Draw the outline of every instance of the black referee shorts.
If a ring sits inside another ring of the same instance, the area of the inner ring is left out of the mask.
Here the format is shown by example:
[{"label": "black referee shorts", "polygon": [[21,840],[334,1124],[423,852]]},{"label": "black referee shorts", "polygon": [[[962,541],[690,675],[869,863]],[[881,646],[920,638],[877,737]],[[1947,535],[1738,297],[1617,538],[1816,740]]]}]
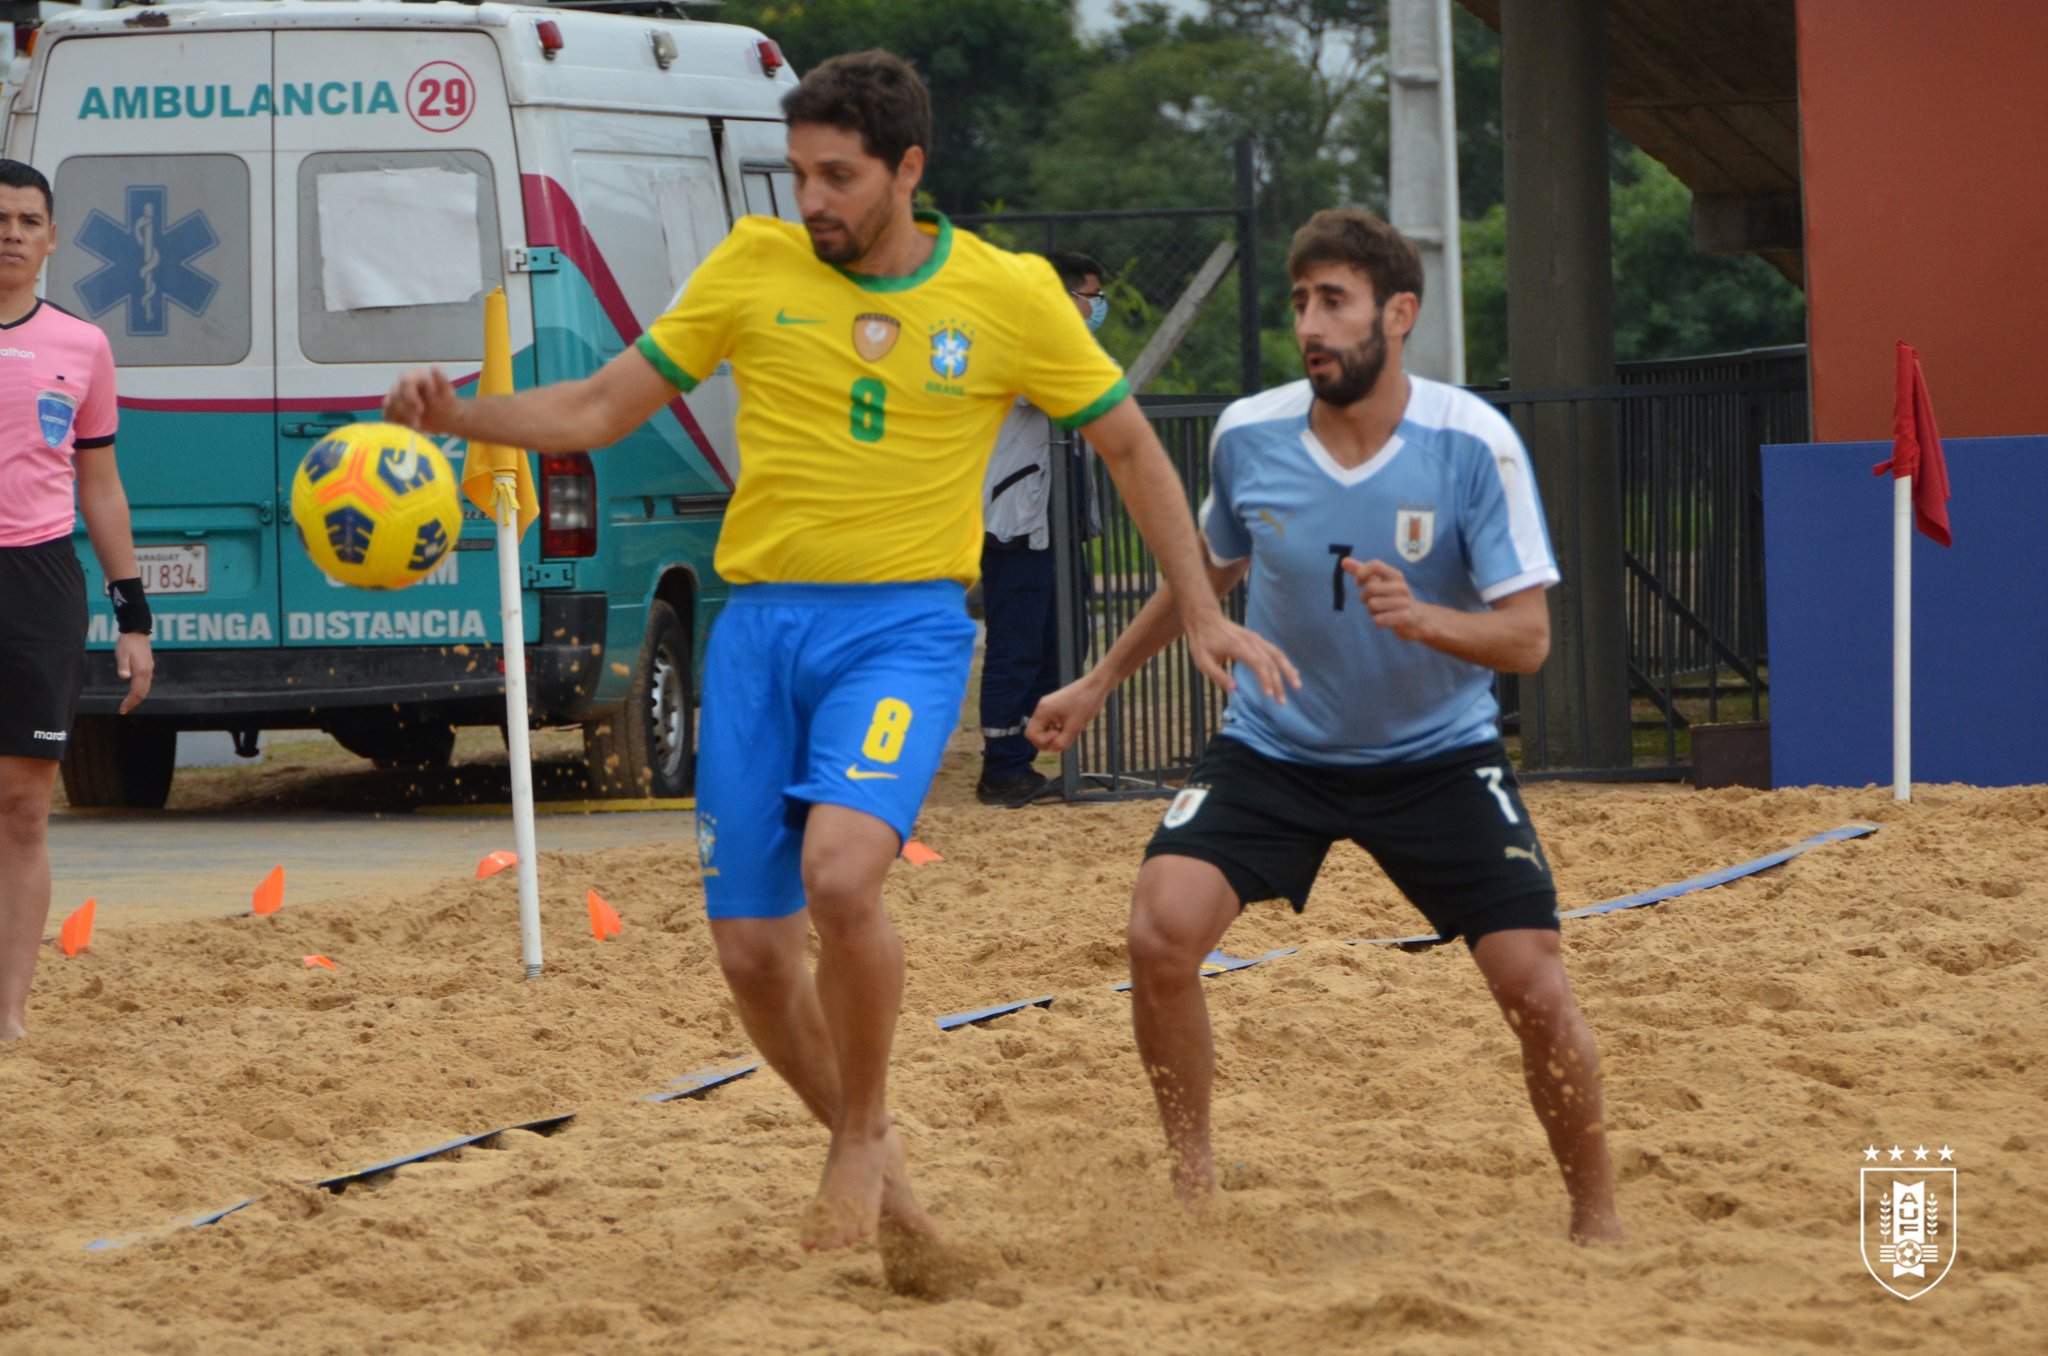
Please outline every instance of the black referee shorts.
[{"label": "black referee shorts", "polygon": [[1283,897],[1300,913],[1332,842],[1347,838],[1366,850],[1442,937],[1464,936],[1468,946],[1490,932],[1527,928],[1558,929],[1555,885],[1503,746],[1496,740],[1420,762],[1357,768],[1296,764],[1270,758],[1229,737],[1213,738],[1146,848],[1146,859],[1167,853],[1206,861],[1220,869],[1242,904]]},{"label": "black referee shorts", "polygon": [[84,577],[69,537],[29,547],[0,547],[0,755],[58,761],[64,755],[83,679],[87,623]]}]

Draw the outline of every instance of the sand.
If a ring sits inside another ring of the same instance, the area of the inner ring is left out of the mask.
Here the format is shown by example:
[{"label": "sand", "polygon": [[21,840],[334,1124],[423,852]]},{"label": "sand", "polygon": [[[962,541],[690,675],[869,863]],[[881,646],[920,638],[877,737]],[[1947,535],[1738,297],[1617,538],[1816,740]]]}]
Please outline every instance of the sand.
[{"label": "sand", "polygon": [[[1516,1050],[1461,947],[1409,953],[1342,942],[1418,931],[1418,919],[1360,853],[1338,849],[1304,917],[1259,905],[1228,936],[1233,955],[1298,945],[1300,953],[1209,982],[1220,1060],[1216,1134],[1226,1189],[1219,1219],[1197,1226],[1168,1203],[1159,1134],[1128,1034],[1121,929],[1128,891],[1159,802],[999,811],[973,805],[957,758],[918,830],[946,861],[892,872],[887,896],[911,957],[893,1093],[926,1202],[986,1272],[964,1296],[937,1302],[890,1293],[873,1250],[811,1258],[795,1242],[825,1138],[766,1071],[693,1100],[643,1101],[678,1075],[749,1053],[711,960],[690,844],[543,855],[548,974],[519,982],[513,877],[442,880],[356,899],[293,899],[279,916],[106,924],[85,956],[45,960],[27,1041],[0,1050],[0,1352],[918,1352],[2038,1352],[2048,1320],[2047,790],[1928,788],[1908,807],[1877,791],[1695,792],[1683,787],[1533,786],[1527,795],[1571,907],[1748,859],[1858,818],[1884,827],[1757,877],[1669,904],[1565,925],[1569,968],[1603,1054],[1627,1243],[1589,1251],[1565,1243],[1565,1198],[1520,1085]],[[1858,1173],[1866,1146],[1951,1147],[1959,1174],[1958,1258],[1945,1282],[1910,1305],[1880,1290],[1858,1256]],[[453,1138],[565,1111],[576,1118],[551,1137],[520,1132],[335,1196],[305,1183]],[[1045,993],[1056,1003],[949,1034],[935,1015]],[[618,908],[624,934],[600,945],[585,922],[588,887]],[[259,1193],[261,1201],[205,1229],[181,1222]]]}]

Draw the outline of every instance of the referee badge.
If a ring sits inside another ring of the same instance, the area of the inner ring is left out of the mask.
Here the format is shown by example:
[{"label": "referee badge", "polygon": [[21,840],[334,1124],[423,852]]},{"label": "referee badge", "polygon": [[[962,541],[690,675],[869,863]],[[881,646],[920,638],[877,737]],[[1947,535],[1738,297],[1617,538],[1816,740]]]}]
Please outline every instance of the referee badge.
[{"label": "referee badge", "polygon": [[1433,547],[1435,509],[1431,506],[1398,508],[1396,520],[1396,551],[1406,562],[1415,563],[1425,558]]},{"label": "referee badge", "polygon": [[1188,786],[1179,791],[1171,803],[1162,821],[1162,827],[1166,829],[1177,829],[1193,819],[1206,799],[1210,789],[1205,786]]},{"label": "referee badge", "polygon": [[72,397],[60,391],[46,390],[38,393],[37,408],[42,434],[48,447],[60,447],[72,430],[77,403]]},{"label": "referee badge", "polygon": [[877,313],[860,314],[854,321],[852,339],[855,350],[862,359],[869,362],[879,361],[892,350],[900,334],[900,322],[893,317]]}]

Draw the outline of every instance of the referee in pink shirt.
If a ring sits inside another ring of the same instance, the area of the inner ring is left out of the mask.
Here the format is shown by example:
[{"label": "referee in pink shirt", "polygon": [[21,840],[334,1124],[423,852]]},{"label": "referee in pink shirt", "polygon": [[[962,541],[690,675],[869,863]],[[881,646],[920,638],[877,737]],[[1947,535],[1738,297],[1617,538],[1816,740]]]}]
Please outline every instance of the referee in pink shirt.
[{"label": "referee in pink shirt", "polygon": [[117,418],[115,375],[109,342],[101,329],[36,296],[37,276],[56,246],[52,196],[46,176],[25,163],[0,159],[0,1043],[25,1035],[27,997],[52,899],[46,833],[56,772],[66,747],[83,675],[88,616],[82,571],[73,547],[74,496],[108,585],[118,627],[117,672],[130,683],[123,714],[145,699],[151,684],[150,614],[137,571],[127,499],[118,475],[114,446]]}]

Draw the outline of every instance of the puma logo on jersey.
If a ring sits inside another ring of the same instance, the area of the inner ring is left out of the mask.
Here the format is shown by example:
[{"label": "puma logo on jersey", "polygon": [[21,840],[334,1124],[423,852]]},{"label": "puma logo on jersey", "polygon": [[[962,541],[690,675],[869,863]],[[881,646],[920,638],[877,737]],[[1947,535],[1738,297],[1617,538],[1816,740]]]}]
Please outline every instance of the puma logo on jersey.
[{"label": "puma logo on jersey", "polygon": [[1504,859],[1524,859],[1540,867],[1542,863],[1537,854],[1531,850],[1508,844],[1504,849]]}]

